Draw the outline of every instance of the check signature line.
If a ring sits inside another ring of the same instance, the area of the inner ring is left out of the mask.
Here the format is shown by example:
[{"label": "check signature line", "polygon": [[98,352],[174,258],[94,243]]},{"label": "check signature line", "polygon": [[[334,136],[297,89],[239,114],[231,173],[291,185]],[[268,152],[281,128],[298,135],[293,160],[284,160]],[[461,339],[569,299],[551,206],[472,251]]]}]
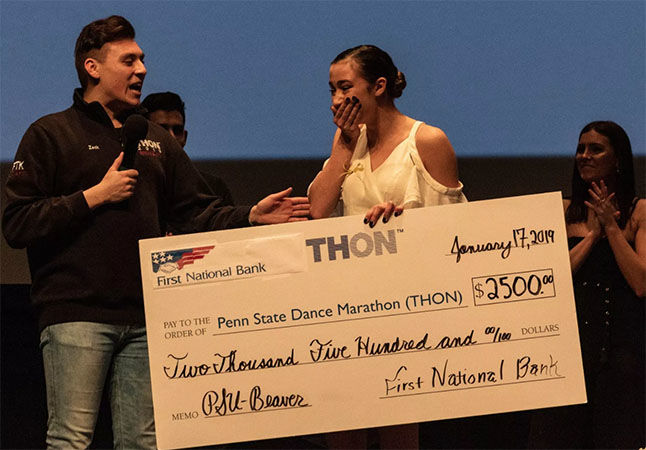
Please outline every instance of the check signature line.
[{"label": "check signature line", "polygon": [[326,324],[341,323],[361,320],[396,317],[399,316],[404,316],[412,314],[422,314],[467,308],[470,307],[466,305],[464,306],[453,307],[423,311],[414,311],[402,313],[373,316],[326,321],[283,326],[236,331],[221,333],[213,333],[212,336],[224,336],[231,335],[264,331],[284,329],[308,326],[322,325]]},{"label": "check signature line", "polygon": [[485,388],[514,385],[519,384],[538,382],[558,380],[565,379],[565,376],[556,376],[558,377],[543,378],[543,379],[512,382],[491,384],[488,385],[459,388],[433,391],[411,393],[407,394],[403,394],[388,396],[383,396],[378,398],[383,400],[402,397],[406,397],[420,395],[434,394],[448,392],[452,392]]}]

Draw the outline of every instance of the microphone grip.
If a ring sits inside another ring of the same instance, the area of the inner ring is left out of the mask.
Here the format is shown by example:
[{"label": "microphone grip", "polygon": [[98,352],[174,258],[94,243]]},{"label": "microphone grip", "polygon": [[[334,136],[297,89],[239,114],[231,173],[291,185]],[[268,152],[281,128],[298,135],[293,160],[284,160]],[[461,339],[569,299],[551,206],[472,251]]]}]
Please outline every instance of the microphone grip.
[{"label": "microphone grip", "polygon": [[133,169],[136,155],[138,151],[139,141],[145,139],[148,132],[148,122],[144,117],[138,114],[131,114],[125,122],[122,128],[122,141],[124,157],[121,166],[119,170]]}]

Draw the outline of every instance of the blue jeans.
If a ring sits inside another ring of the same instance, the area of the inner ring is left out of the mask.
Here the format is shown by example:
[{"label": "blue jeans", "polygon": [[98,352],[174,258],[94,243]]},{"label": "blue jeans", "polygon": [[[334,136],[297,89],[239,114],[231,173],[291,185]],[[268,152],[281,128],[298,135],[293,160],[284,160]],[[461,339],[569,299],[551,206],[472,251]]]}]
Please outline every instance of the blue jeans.
[{"label": "blue jeans", "polygon": [[156,445],[149,366],[145,328],[87,322],[70,322],[48,326],[41,333],[40,344],[43,356],[46,383],[48,414],[47,448],[87,448],[92,440],[106,378],[110,377],[109,385],[115,449],[130,448],[154,449]]}]

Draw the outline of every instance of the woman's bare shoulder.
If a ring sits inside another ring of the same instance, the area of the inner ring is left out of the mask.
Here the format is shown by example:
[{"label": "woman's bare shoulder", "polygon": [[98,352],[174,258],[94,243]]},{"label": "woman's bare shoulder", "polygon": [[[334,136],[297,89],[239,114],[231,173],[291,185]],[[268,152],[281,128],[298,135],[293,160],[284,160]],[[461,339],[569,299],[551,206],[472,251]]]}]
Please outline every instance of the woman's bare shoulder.
[{"label": "woman's bare shoulder", "polygon": [[416,133],[415,140],[418,153],[426,169],[435,180],[448,187],[455,187],[459,186],[457,166],[457,162],[454,150],[446,134],[439,128],[424,124],[422,124]]},{"label": "woman's bare shoulder", "polygon": [[453,148],[448,138],[442,129],[426,124],[422,123],[417,132],[415,137],[418,151],[449,151],[454,156]]},{"label": "woman's bare shoulder", "polygon": [[639,199],[636,203],[631,215],[631,220],[641,227],[646,227],[646,199]]}]

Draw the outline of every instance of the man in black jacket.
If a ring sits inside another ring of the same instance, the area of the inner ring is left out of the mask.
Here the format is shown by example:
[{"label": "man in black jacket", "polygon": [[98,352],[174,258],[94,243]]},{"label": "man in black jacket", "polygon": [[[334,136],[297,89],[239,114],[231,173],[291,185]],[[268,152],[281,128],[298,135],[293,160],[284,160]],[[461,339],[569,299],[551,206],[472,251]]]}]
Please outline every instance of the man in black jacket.
[{"label": "man in black jacket", "polygon": [[138,139],[133,167],[123,167],[122,124],[138,107],[146,71],[132,25],[123,17],[113,16],[87,24],[80,34],[75,47],[75,62],[82,88],[75,91],[73,105],[65,111],[43,117],[31,125],[21,141],[7,185],[7,199],[3,216],[3,231],[10,246],[27,248],[32,281],[31,298],[37,310],[47,389],[48,416],[47,447],[87,449],[92,439],[104,382],[109,377],[115,448],[156,448],[137,240],[164,235],[169,222],[186,232],[228,228],[305,219],[310,209],[304,198],[288,198],[290,189],[268,196],[252,207],[221,206],[221,200],[210,191],[178,143],[162,128],[150,122],[145,139]]}]

